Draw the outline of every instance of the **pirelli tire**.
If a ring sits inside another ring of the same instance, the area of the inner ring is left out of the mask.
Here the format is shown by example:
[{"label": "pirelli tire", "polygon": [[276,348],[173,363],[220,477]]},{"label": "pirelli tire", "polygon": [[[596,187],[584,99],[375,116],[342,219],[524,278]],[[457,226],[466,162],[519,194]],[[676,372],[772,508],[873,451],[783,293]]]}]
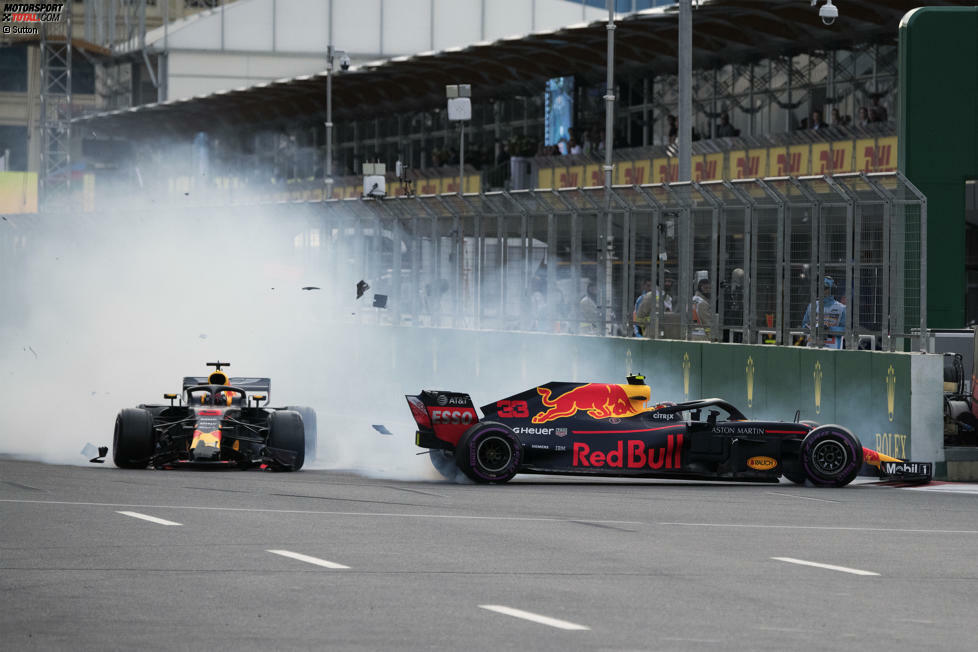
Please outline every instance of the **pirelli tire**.
[{"label": "pirelli tire", "polygon": [[305,460],[305,445],[303,421],[299,413],[293,410],[282,410],[271,413],[269,421],[269,432],[267,442],[268,447],[289,451],[295,454],[295,462],[289,471],[297,471],[301,469]]},{"label": "pirelli tire", "polygon": [[847,485],[854,480],[863,464],[863,448],[858,438],[846,428],[836,425],[823,425],[810,431],[801,444],[800,457],[806,476],[815,486],[830,487],[839,487]]},{"label": "pirelli tire", "polygon": [[516,475],[522,460],[522,444],[511,428],[498,422],[484,421],[471,426],[459,440],[455,453],[455,461],[461,471],[473,481],[479,483],[505,483]]},{"label": "pirelli tire", "polygon": [[305,449],[305,461],[315,461],[317,454],[317,419],[316,412],[311,407],[303,406],[287,406],[287,410],[298,412],[301,417],[304,429]]},{"label": "pirelli tire", "polygon": [[113,439],[113,461],[117,467],[127,469],[141,469],[146,468],[154,452],[155,444],[153,429],[153,417],[148,410],[140,408],[125,408],[119,412],[116,418]]}]

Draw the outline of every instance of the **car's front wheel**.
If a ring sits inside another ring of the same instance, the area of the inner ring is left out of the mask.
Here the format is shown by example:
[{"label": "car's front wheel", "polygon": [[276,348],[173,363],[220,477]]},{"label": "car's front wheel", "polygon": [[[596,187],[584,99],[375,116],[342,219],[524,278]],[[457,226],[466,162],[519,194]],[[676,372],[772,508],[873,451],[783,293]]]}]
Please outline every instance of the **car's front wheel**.
[{"label": "car's front wheel", "polygon": [[139,469],[146,468],[154,451],[153,419],[148,410],[136,408],[128,408],[121,410],[116,419],[113,438],[113,461],[118,468]]},{"label": "car's front wheel", "polygon": [[473,481],[481,483],[503,483],[513,478],[518,471],[522,457],[522,446],[512,429],[500,423],[489,421],[476,424],[467,430],[458,443],[455,455],[457,466]]},{"label": "car's front wheel", "polygon": [[301,469],[304,463],[305,455],[305,444],[303,422],[299,413],[291,410],[275,411],[270,415],[269,426],[269,432],[267,442],[268,447],[284,450],[295,454],[294,462],[288,470],[297,471]]},{"label": "car's front wheel", "polygon": [[305,460],[315,460],[317,453],[317,421],[316,412],[311,407],[303,406],[290,406],[285,409],[298,412],[302,419],[304,431],[305,449]]},{"label": "car's front wheel", "polygon": [[857,475],[863,463],[863,447],[853,433],[846,428],[836,425],[825,425],[811,430],[802,442],[800,454],[802,465],[808,478],[817,486],[828,486],[839,487],[849,484]]}]

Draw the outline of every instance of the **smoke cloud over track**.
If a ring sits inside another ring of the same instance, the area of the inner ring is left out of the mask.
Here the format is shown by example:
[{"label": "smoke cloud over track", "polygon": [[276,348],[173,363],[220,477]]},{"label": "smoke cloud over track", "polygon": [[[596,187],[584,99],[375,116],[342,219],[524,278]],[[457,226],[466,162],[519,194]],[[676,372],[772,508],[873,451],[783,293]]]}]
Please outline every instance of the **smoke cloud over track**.
[{"label": "smoke cloud over track", "polygon": [[[8,280],[0,286],[0,392],[5,406],[0,412],[0,453],[49,462],[88,464],[79,452],[85,444],[111,445],[114,417],[120,409],[143,403],[163,403],[163,393],[178,392],[183,375],[205,375],[207,360],[230,360],[230,375],[272,377],[271,405],[309,405],[318,412],[319,458],[307,468],[343,468],[377,476],[407,479],[439,478],[413,441],[415,426],[402,396],[424,388],[469,391],[478,405],[539,382],[585,378],[588,370],[566,364],[568,337],[541,337],[531,351],[511,335],[376,325],[378,310],[370,306],[371,293],[356,301],[357,246],[317,247],[339,232],[326,232],[312,206],[290,206],[127,210],[121,199],[113,210],[81,215],[11,217],[1,228],[16,230],[16,248],[0,265]],[[384,424],[394,435],[378,434],[374,424]],[[412,302],[412,297],[391,297],[391,302]]]}]

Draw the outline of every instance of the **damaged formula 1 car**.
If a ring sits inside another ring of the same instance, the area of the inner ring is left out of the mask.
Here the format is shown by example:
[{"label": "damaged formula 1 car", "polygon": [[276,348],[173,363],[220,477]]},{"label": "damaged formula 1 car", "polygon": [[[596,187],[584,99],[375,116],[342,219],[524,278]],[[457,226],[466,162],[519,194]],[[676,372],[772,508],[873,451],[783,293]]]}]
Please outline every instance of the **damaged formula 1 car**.
[{"label": "damaged formula 1 car", "polygon": [[316,414],[308,407],[269,407],[270,378],[229,377],[222,368],[231,364],[219,361],[205,364],[215,368],[207,377],[184,377],[182,395],[164,394],[170,405],[142,404],[135,408],[124,408],[116,417],[113,441],[113,462],[120,468],[135,469],[150,466],[157,468],[260,468],[272,470],[297,471],[316,455]]},{"label": "damaged formula 1 car", "polygon": [[905,462],[863,447],[859,439],[843,426],[799,422],[797,413],[794,422],[752,421],[727,401],[715,398],[647,407],[651,391],[641,376],[629,376],[627,384],[552,382],[483,406],[481,420],[468,394],[444,391],[425,391],[406,398],[418,427],[415,444],[431,450],[432,463],[446,478],[454,477],[455,466],[475,482],[505,483],[519,473],[591,475],[628,477],[765,482],[778,482],[781,475],[798,484],[839,487],[849,484],[863,470],[884,479],[910,483],[930,481],[932,469],[931,463]]}]

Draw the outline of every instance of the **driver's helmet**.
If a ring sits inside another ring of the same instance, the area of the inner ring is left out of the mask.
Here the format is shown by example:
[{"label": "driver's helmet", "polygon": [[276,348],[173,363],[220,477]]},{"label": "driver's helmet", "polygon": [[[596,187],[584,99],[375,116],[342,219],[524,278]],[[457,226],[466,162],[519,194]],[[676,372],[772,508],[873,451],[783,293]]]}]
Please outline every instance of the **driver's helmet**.
[{"label": "driver's helmet", "polygon": [[241,401],[241,395],[236,392],[224,390],[215,393],[215,405],[220,406],[225,406],[239,405]]}]

